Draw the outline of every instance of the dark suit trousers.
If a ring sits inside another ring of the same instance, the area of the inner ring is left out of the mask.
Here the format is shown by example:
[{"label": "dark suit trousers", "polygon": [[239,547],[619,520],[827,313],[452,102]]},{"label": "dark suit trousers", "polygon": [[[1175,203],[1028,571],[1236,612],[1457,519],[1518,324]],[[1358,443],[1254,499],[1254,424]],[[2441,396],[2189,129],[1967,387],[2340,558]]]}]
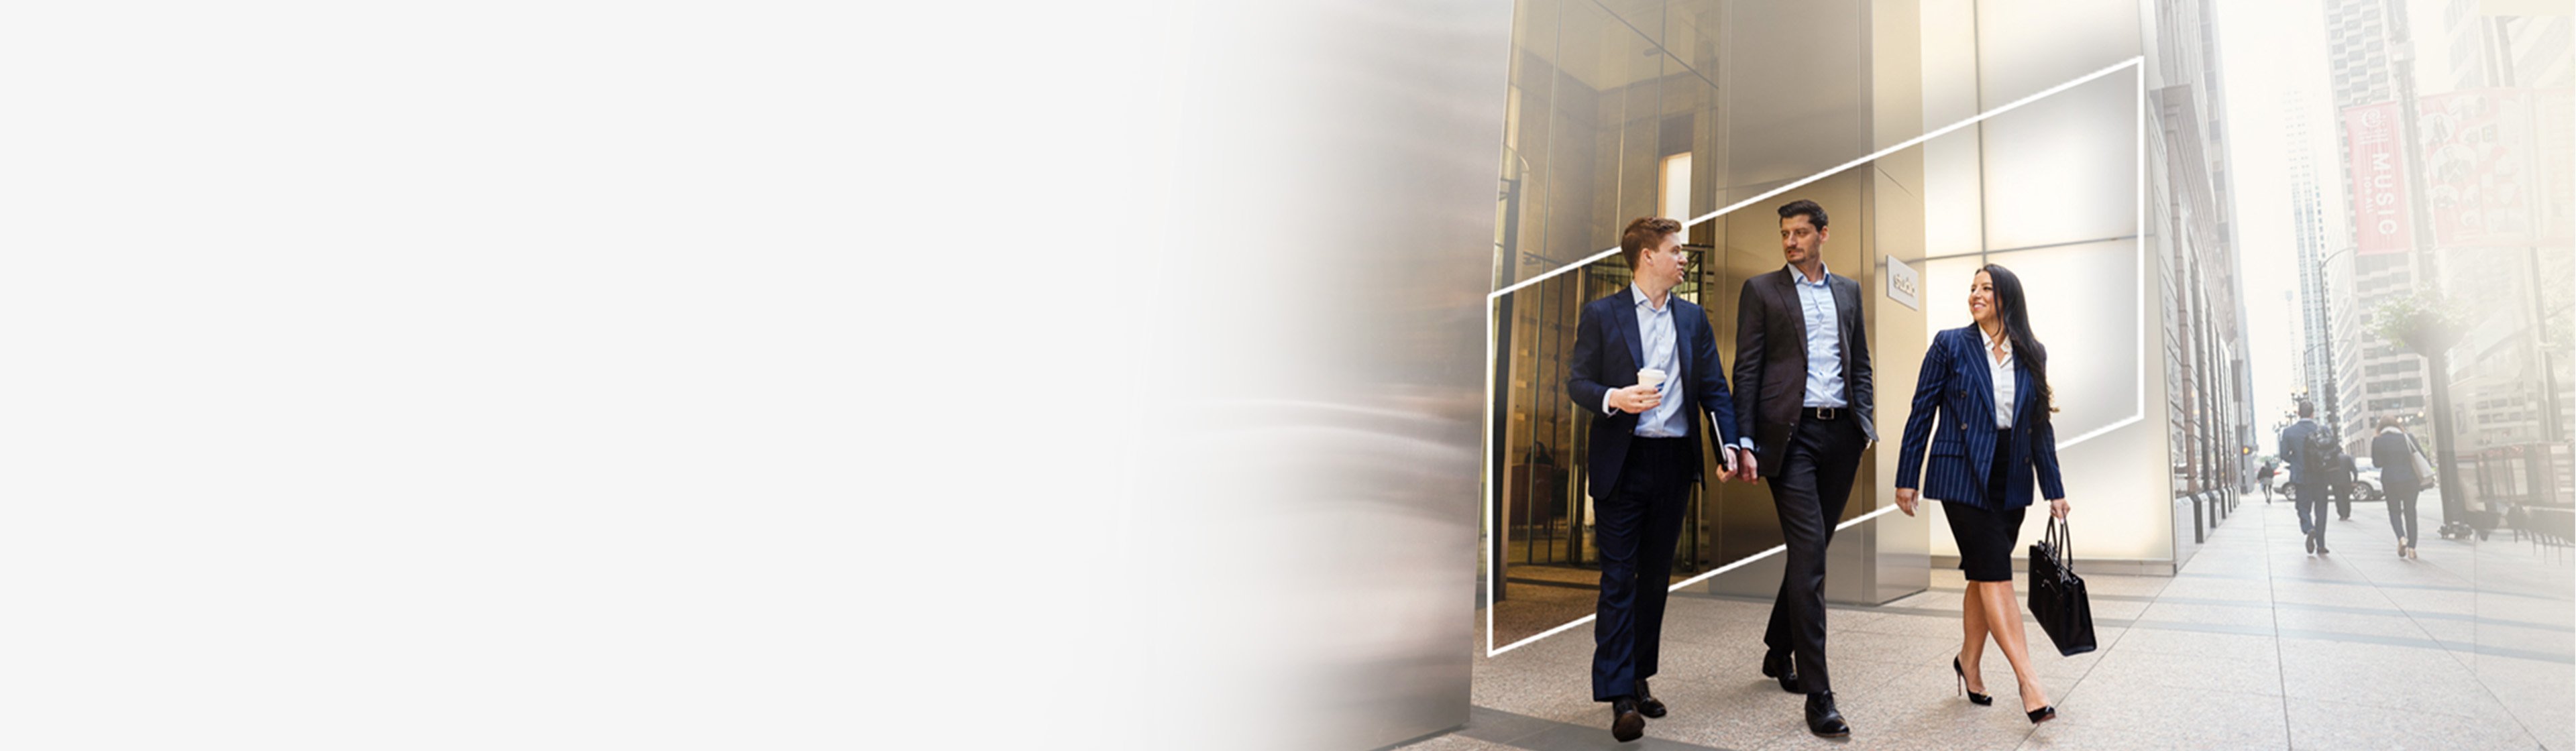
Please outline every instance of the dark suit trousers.
[{"label": "dark suit trousers", "polygon": [[2328,512],[2328,482],[2295,482],[2291,484],[2294,504],[2303,533],[2319,541],[2323,540],[2324,523]]},{"label": "dark suit trousers", "polygon": [[2420,483],[2410,480],[2389,483],[2384,491],[2387,510],[2394,533],[2401,544],[2411,547],[2416,544],[2418,528],[2417,506],[2421,490]]},{"label": "dark suit trousers", "polygon": [[1803,690],[1810,694],[1832,691],[1825,655],[1825,608],[1822,590],[1826,572],[1826,551],[1849,497],[1866,439],[1848,411],[1831,420],[1804,419],[1792,434],[1779,469],[1765,470],[1786,543],[1786,567],[1764,639],[1770,651],[1792,653]]},{"label": "dark suit trousers", "polygon": [[1634,695],[1634,683],[1657,674],[1660,633],[1668,595],[1672,563],[1693,476],[1689,469],[1693,442],[1685,438],[1632,438],[1617,487],[1595,507],[1596,546],[1602,569],[1596,621],[1592,687],[1596,702]]}]

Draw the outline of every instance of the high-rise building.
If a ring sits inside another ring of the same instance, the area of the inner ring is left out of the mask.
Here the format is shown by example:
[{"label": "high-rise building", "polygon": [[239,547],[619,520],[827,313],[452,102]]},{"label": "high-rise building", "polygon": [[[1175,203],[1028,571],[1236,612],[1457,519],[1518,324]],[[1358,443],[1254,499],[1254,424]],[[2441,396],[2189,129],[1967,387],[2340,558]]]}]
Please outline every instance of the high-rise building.
[{"label": "high-rise building", "polygon": [[2333,88],[2333,100],[2339,108],[2356,104],[2389,101],[2395,97],[2387,46],[2387,0],[2325,0],[2330,77]]},{"label": "high-rise building", "polygon": [[[2213,392],[2225,394],[2224,413],[2211,417],[2211,450],[2226,461],[2232,461],[2239,477],[2250,477],[2256,462],[2250,452],[2233,450],[2258,446],[2250,358],[2261,355],[2250,351],[2250,340],[2245,335],[2249,316],[2240,276],[2239,247],[2233,215],[2233,170],[2228,159],[2229,127],[2224,103],[2226,90],[2213,0],[2200,0],[2197,8],[2202,56],[2201,87],[2205,100],[2214,104],[2204,109],[2204,133],[2214,147],[2208,151],[2211,189],[2215,206],[2225,207],[2212,218],[2224,250],[2212,261],[2222,267],[2213,282],[2219,283],[2210,301],[2215,333],[2212,352],[2220,368],[2208,385]],[[2228,425],[2235,427],[2231,442],[2224,434]]]},{"label": "high-rise building", "polygon": [[2169,439],[2179,493],[2199,493],[2233,486],[2249,471],[2251,458],[2239,449],[2255,442],[2241,294],[2226,155],[2224,100],[2212,8],[2204,1],[2158,4],[2155,65],[2161,74],[2150,92],[2156,129],[2167,137],[2150,150],[2164,162],[2167,180],[2158,186],[2163,204],[2174,209],[2156,214],[2154,231],[2169,239],[2161,248],[2168,274],[2164,318],[2168,383],[2189,385],[2168,391]]},{"label": "high-rise building", "polygon": [[2452,90],[2486,87],[2565,87],[2576,81],[2576,65],[2570,65],[2570,37],[2576,37],[2576,18],[2562,15],[2548,16],[2492,15],[2483,12],[2480,0],[2450,0],[2444,7],[2443,18],[2448,38],[2448,62]]},{"label": "high-rise building", "polygon": [[[2357,449],[2368,438],[2370,421],[2387,415],[2420,421],[2427,406],[2429,390],[2421,356],[2380,336],[2366,324],[2371,312],[2388,303],[2412,295],[2417,290],[2418,251],[2409,240],[2403,248],[2373,252],[2362,247],[2356,213],[2351,209],[2356,182],[2366,177],[2352,172],[2353,130],[2341,115],[2356,108],[2399,101],[2408,67],[2401,55],[2406,46],[2391,42],[2408,38],[2407,21],[2402,0],[2325,0],[2332,110],[2337,115],[2338,189],[2323,194],[2344,217],[2343,225],[2355,244],[2327,252],[2325,275],[2335,371],[2339,376],[2358,370],[2359,378],[2337,378],[2337,426],[2349,449]],[[2399,183],[2413,165],[2401,157]]]},{"label": "high-rise building", "polygon": [[2295,87],[2284,96],[2285,142],[2294,145],[2287,157],[2299,284],[2299,319],[2302,331],[2299,377],[2309,400],[2316,405],[2320,422],[2335,418],[2346,426],[2348,438],[2362,387],[2359,369],[2360,358],[2352,346],[2355,324],[2350,245],[2332,231],[2342,227],[2328,225],[2327,191],[2309,144],[2314,133],[2331,131],[2317,126],[2322,113],[2311,91]]}]

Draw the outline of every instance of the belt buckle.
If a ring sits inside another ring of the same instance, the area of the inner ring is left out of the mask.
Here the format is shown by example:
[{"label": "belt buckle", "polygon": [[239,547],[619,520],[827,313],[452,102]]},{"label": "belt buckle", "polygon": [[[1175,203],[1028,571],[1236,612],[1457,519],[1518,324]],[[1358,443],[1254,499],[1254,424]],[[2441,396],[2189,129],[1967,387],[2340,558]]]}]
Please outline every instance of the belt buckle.
[{"label": "belt buckle", "polygon": [[1837,419],[1837,408],[1827,407],[1816,408],[1818,419],[1828,421]]}]

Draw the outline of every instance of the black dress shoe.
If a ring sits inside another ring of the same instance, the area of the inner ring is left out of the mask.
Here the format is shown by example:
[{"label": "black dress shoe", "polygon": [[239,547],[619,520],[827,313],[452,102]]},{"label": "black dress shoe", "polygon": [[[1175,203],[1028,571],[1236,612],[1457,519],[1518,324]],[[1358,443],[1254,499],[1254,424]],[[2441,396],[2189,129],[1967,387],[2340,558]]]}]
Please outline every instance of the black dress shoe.
[{"label": "black dress shoe", "polygon": [[1762,666],[1762,674],[1766,677],[1777,678],[1784,692],[1795,693],[1804,693],[1801,689],[1800,678],[1796,672],[1789,652],[1766,652]]},{"label": "black dress shoe", "polygon": [[2052,705],[2046,705],[2038,709],[2025,712],[2033,725],[2055,718],[2056,713]]},{"label": "black dress shoe", "polygon": [[1832,692],[1808,694],[1805,706],[1806,720],[1811,732],[1820,737],[1847,737],[1850,732],[1849,726],[1834,705]]},{"label": "black dress shoe", "polygon": [[1646,681],[1641,679],[1637,681],[1635,688],[1638,708],[1641,714],[1650,719],[1658,719],[1667,715],[1667,709],[1665,704],[1651,695]]},{"label": "black dress shoe", "polygon": [[1614,739],[1620,742],[1634,741],[1642,736],[1646,718],[1639,712],[1636,702],[1632,699],[1623,697],[1613,701],[1612,706],[1614,717],[1611,729]]}]

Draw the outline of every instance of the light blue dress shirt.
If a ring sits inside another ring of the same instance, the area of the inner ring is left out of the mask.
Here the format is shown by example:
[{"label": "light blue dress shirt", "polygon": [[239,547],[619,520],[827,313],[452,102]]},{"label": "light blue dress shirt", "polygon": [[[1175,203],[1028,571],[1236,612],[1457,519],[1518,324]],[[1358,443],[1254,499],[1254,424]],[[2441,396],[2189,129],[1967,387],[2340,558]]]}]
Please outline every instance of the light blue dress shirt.
[{"label": "light blue dress shirt", "polygon": [[1824,278],[1812,283],[1792,265],[1788,268],[1801,305],[1805,324],[1805,349],[1807,357],[1807,378],[1803,401],[1805,407],[1843,408],[1847,406],[1842,369],[1837,310],[1830,284],[1830,270],[1819,266]]},{"label": "light blue dress shirt", "polygon": [[[1632,283],[1631,292],[1636,301],[1635,309],[1642,348],[1641,368],[1656,368],[1666,373],[1666,380],[1658,387],[1663,399],[1658,406],[1641,413],[1633,434],[1640,437],[1683,437],[1687,428],[1680,406],[1682,400],[1675,396],[1676,385],[1681,379],[1678,370],[1677,336],[1669,294],[1662,308],[1655,307],[1648,295]],[[1603,408],[1604,414],[1616,414],[1605,393]]]}]

